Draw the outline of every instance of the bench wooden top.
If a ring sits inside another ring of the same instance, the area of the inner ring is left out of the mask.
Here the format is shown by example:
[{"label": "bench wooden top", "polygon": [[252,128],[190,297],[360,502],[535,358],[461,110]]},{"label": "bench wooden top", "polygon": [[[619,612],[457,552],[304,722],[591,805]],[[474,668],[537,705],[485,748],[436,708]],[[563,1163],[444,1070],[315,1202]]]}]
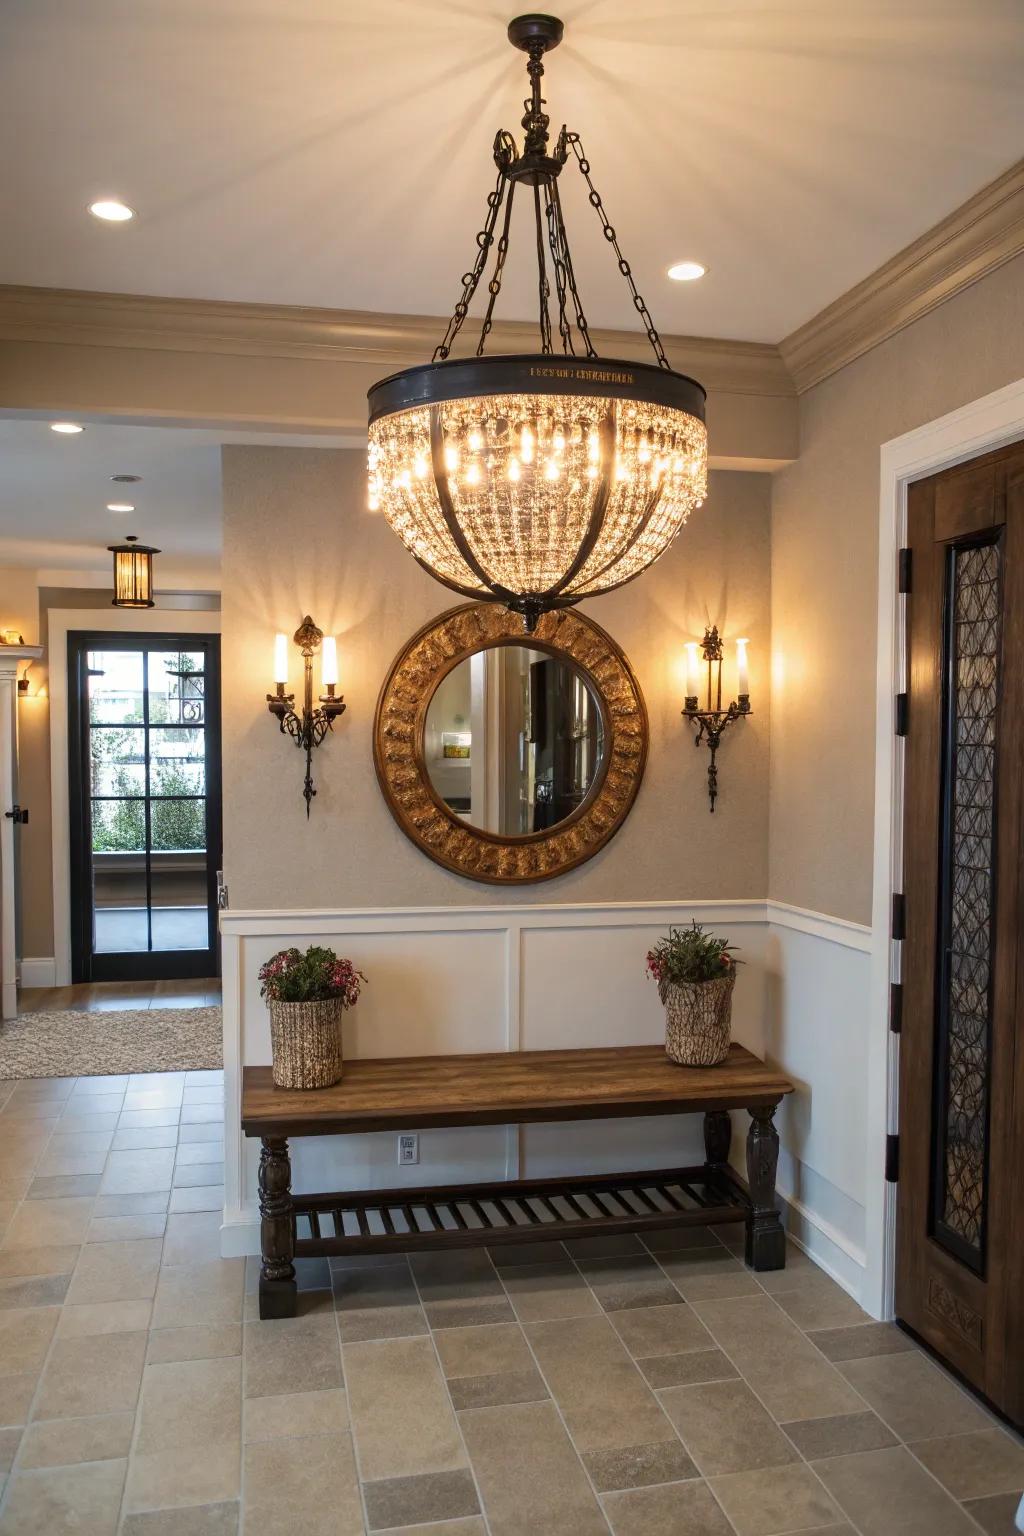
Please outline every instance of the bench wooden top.
[{"label": "bench wooden top", "polygon": [[275,1088],[269,1066],[244,1067],[241,1118],[242,1129],[249,1136],[304,1136],[360,1131],[634,1116],[775,1105],[794,1088],[790,1080],[735,1043],[726,1061],[717,1067],[683,1068],[669,1061],[662,1045],[595,1049],[348,1060],[340,1083],[319,1091]]}]

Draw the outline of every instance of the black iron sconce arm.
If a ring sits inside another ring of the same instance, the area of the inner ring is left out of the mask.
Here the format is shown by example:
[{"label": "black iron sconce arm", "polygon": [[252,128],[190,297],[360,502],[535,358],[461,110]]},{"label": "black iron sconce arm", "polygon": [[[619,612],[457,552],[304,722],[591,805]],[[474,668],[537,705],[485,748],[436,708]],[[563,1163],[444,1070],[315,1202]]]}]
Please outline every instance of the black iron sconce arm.
[{"label": "black iron sconce arm", "polygon": [[714,813],[718,790],[717,752],[726,729],[736,721],[744,719],[752,713],[749,693],[740,691],[736,699],[723,708],[721,674],[723,655],[723,642],[715,625],[706,631],[700,647],[707,670],[706,704],[701,708],[698,695],[687,693],[681,715],[696,724],[695,746],[699,748],[703,741],[709,747],[708,786],[711,813]]},{"label": "black iron sconce arm", "polygon": [[294,694],[286,693],[286,683],[277,681],[275,694],[267,694],[268,711],[278,720],[281,732],[291,737],[297,747],[305,753],[305,772],[303,793],[308,820],[312,798],[316,795],[311,772],[313,750],[320,746],[333,727],[334,720],[345,712],[346,706],[343,698],[335,693],[336,683],[327,683],[314,708],[313,699],[313,657],[319,651],[324,635],[307,614],[293,637],[303,656],[303,705],[301,715],[294,709]]}]

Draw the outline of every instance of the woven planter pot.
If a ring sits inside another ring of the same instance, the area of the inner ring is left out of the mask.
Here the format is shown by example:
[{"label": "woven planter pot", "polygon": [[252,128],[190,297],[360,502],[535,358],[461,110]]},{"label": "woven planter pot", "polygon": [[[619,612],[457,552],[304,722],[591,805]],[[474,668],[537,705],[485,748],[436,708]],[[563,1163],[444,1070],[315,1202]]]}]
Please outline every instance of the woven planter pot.
[{"label": "woven planter pot", "polygon": [[666,1012],[666,1051],[670,1059],[684,1066],[711,1066],[726,1060],[730,1046],[731,1005],[735,974],[696,983],[664,983],[659,990]]},{"label": "woven planter pot", "polygon": [[305,1002],[269,1001],[274,1085],[285,1088],[314,1089],[332,1085],[340,1079],[343,1071],[341,1030],[342,998]]}]

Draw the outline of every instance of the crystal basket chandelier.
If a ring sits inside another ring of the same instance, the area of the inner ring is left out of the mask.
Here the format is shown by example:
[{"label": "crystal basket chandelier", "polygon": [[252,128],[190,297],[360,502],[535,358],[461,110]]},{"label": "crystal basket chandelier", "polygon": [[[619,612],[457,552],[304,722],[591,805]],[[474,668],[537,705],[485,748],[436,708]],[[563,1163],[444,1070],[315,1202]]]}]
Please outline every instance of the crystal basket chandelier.
[{"label": "crystal basket chandelier", "polygon": [[[493,141],[497,175],[472,270],[463,276],[461,295],[431,363],[394,374],[369,390],[369,506],[383,515],[414,556],[437,580],[470,599],[502,603],[522,615],[529,631],[543,613],[612,590],[639,575],[663,553],[706,494],[707,454],[704,388],[673,370],[594,185],[579,136],[563,127],[551,151],[541,89],[544,55],[562,40],[563,26],[555,17],[530,14],[508,24],[509,40],[528,55],[530,94],[525,103],[523,152],[503,129]],[[572,155],[655,354],[651,365],[597,357],[574,275],[557,180]],[[507,256],[514,198],[519,186],[532,206],[536,232],[540,352],[484,356]],[[450,355],[494,251],[494,261],[474,357],[454,359]]]}]

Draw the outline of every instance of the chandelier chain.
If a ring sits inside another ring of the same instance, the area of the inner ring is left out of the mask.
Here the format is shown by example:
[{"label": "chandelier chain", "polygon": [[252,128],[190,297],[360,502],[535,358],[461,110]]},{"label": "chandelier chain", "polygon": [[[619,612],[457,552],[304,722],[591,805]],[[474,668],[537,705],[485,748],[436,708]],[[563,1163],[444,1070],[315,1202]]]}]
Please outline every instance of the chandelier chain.
[{"label": "chandelier chain", "polygon": [[567,291],[567,272],[562,252],[556,208],[550,183],[545,183],[544,197],[548,234],[548,241],[551,252],[558,306],[558,328],[564,354],[569,354],[575,351],[572,340],[571,325],[566,309]]},{"label": "chandelier chain", "polygon": [[[594,359],[598,355],[592,341],[576,281],[557,180],[551,184],[550,192],[559,234],[559,245],[566,278],[567,289],[573,301],[576,327],[584,344],[587,356]],[[569,350],[573,350],[570,336]]]},{"label": "chandelier chain", "polygon": [[566,141],[574,153],[589,190],[589,201],[596,211],[601,222],[605,238],[612,246],[616,256],[619,270],[629,285],[634,306],[644,324],[647,336],[655,353],[660,367],[672,371],[661,340],[645,301],[637,289],[630,264],[624,257],[618,243],[616,232],[607,215],[601,198],[591,178],[589,161],[586,156],[578,133],[571,132],[566,135]]},{"label": "chandelier chain", "polygon": [[489,299],[482,324],[476,352],[477,357],[483,355],[486,339],[492,329],[494,308],[502,285],[503,271],[509,245],[511,217],[516,183],[510,182],[508,189],[502,232],[497,243],[494,273],[488,283]]},{"label": "chandelier chain", "polygon": [[533,189],[536,232],[536,245],[538,273],[539,324],[542,354],[550,354],[553,350],[549,307],[550,285],[547,273],[544,240],[544,224],[539,186],[535,183]]},{"label": "chandelier chain", "polygon": [[473,269],[462,276],[462,294],[449,320],[445,335],[433,354],[433,361],[446,360],[464,322],[483,273],[493,241],[497,218],[509,183],[503,161],[500,157],[502,133],[495,139],[495,158],[498,163],[497,183],[487,199],[488,212],[484,227],[476,236],[477,254]]}]

